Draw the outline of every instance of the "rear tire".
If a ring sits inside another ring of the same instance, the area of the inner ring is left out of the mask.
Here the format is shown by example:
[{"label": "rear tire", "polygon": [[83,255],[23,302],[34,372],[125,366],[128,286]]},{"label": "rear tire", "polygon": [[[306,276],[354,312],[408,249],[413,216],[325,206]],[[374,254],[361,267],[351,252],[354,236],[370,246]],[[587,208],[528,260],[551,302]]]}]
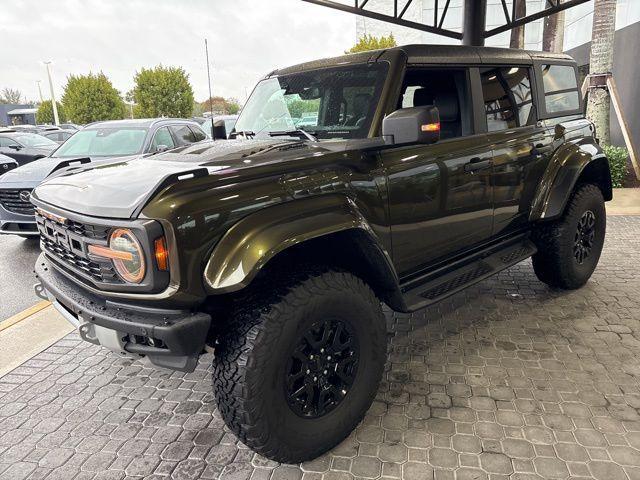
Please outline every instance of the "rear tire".
[{"label": "rear tire", "polygon": [[386,359],[386,324],[379,299],[364,282],[350,273],[334,271],[315,271],[291,280],[273,284],[259,290],[270,293],[244,297],[231,312],[218,342],[213,363],[213,387],[219,410],[227,426],[251,449],[275,461],[295,463],[315,458],[338,444],[357,426],[370,406],[376,394]]},{"label": "rear tire", "polygon": [[599,188],[592,184],[584,184],[577,187],[569,200],[563,216],[559,219],[548,223],[541,223],[534,232],[533,238],[539,250],[532,258],[533,267],[538,279],[552,287],[566,289],[576,289],[582,286],[589,280],[599,261],[604,242],[606,230],[606,213],[603,196]]}]

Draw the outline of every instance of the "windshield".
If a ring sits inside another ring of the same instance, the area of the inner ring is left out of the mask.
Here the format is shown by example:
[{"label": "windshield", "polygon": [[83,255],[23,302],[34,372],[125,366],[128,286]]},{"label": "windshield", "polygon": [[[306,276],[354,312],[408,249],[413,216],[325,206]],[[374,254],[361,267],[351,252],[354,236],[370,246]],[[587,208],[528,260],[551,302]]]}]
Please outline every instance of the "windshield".
[{"label": "windshield", "polygon": [[387,63],[372,64],[323,69],[286,75],[265,79],[258,84],[244,108],[235,126],[236,132],[252,132],[256,135],[267,135],[272,132],[283,132],[298,129],[303,129],[321,139],[365,138],[368,133],[388,69]]},{"label": "windshield", "polygon": [[18,134],[13,137],[17,142],[24,146],[31,147],[57,147],[58,144],[49,139],[37,134],[32,134],[26,133],[24,134]]},{"label": "windshield", "polygon": [[62,145],[52,156],[57,157],[125,156],[138,154],[142,153],[144,142],[147,132],[146,128],[102,128],[84,129],[77,132]]}]

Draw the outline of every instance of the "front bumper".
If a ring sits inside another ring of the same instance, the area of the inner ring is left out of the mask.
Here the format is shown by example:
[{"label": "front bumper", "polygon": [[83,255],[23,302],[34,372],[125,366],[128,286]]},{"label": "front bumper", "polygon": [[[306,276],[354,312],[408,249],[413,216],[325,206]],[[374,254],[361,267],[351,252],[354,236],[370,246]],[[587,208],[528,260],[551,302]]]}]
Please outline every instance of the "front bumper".
[{"label": "front bumper", "polygon": [[11,212],[7,210],[0,205],[0,234],[13,234],[25,236],[38,236],[39,234],[34,215],[24,215]]},{"label": "front bumper", "polygon": [[55,270],[43,253],[37,260],[35,272],[39,282],[35,287],[37,294],[42,298],[48,299],[67,321],[79,329],[79,333],[84,340],[104,346],[122,354],[146,356],[154,365],[175,370],[190,372],[194,370],[199,356],[204,349],[211,322],[211,316],[207,314],[133,306],[109,301],[88,292]]}]

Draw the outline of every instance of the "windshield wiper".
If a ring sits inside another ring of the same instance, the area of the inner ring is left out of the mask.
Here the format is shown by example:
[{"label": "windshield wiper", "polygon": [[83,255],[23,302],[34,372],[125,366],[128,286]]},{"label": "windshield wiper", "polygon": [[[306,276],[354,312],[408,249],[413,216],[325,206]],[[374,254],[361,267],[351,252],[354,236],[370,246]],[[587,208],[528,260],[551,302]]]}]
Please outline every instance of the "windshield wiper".
[{"label": "windshield wiper", "polygon": [[306,131],[302,129],[292,129],[294,130],[268,132],[268,135],[273,137],[280,136],[297,136],[302,139],[306,139],[311,141],[318,142],[317,137]]}]

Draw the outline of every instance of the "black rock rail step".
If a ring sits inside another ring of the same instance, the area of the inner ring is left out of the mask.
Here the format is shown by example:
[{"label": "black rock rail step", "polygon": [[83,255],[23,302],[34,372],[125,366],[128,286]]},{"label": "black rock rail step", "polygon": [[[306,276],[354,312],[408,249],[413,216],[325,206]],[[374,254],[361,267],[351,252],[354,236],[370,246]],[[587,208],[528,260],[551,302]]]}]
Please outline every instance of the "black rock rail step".
[{"label": "black rock rail step", "polygon": [[402,288],[404,299],[409,311],[414,311],[437,302],[470,286],[535,254],[537,250],[527,235],[512,239],[506,240],[473,253],[441,267],[431,270],[426,273],[403,284]]}]

